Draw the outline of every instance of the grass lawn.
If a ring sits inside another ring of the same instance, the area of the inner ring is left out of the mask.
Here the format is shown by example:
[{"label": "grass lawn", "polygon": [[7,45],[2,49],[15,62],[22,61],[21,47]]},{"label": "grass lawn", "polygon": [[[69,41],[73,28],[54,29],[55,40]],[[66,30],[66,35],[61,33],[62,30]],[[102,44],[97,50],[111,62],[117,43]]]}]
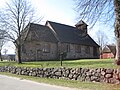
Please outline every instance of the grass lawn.
[{"label": "grass lawn", "polygon": [[[74,68],[78,67],[87,68],[119,68],[119,66],[116,66],[114,63],[113,59],[82,59],[80,60],[73,60],[63,61],[63,67],[70,67]],[[55,68],[60,67],[62,67],[60,65],[60,61],[49,61],[35,62],[23,62],[22,64],[18,64],[15,62],[9,62],[3,61],[5,62],[0,62],[0,66],[6,66],[4,65],[8,66],[6,65],[12,66],[27,67],[40,67],[44,68],[55,67],[53,68],[57,67]]]}]

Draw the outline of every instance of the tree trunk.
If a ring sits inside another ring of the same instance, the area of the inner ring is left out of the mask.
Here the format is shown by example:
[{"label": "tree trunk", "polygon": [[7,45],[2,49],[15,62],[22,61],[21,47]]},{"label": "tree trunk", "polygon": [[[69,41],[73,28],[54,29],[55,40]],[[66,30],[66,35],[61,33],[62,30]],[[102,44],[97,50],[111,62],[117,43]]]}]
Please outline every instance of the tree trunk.
[{"label": "tree trunk", "polygon": [[0,52],[0,57],[1,61],[3,61],[1,51]]},{"label": "tree trunk", "polygon": [[115,17],[115,21],[114,25],[116,26],[114,26],[115,30],[116,42],[116,52],[115,63],[118,65],[120,65],[120,0],[114,0],[114,11]]},{"label": "tree trunk", "polygon": [[116,58],[115,56],[116,64],[119,65],[120,65],[120,38],[117,38],[116,47]]},{"label": "tree trunk", "polygon": [[17,57],[17,61],[20,65],[22,63],[21,56],[21,45],[18,45],[17,48],[17,55],[18,55]]}]

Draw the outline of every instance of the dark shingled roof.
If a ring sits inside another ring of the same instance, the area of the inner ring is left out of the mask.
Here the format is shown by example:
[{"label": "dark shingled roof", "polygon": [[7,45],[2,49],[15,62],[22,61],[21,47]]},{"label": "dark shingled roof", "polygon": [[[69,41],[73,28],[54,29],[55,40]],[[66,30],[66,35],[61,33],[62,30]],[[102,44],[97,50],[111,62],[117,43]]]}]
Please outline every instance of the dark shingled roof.
[{"label": "dark shingled roof", "polygon": [[30,30],[33,31],[31,30],[35,31],[35,33],[39,41],[43,41],[52,42],[58,42],[53,33],[52,33],[50,28],[49,27],[37,24],[35,24],[31,23],[30,26]]},{"label": "dark shingled roof", "polygon": [[75,26],[84,25],[84,24],[88,26],[84,21],[80,20]]},{"label": "dark shingled roof", "polygon": [[[45,22],[50,24],[50,28],[48,25],[47,27],[47,23],[44,27],[44,25],[35,24],[33,23],[29,23],[26,28],[26,29],[21,32],[23,42],[25,40],[26,40],[27,37],[30,31],[36,35],[34,36],[38,38],[36,39],[39,41],[54,42],[58,42],[69,43],[77,44],[86,45],[98,47],[100,46],[87,34],[86,35],[82,34],[84,33],[83,31],[78,29],[75,27],[67,25],[54,22],[49,21]],[[53,30],[51,28],[52,26]],[[32,37],[34,37],[33,35]]]},{"label": "dark shingled roof", "polygon": [[52,33],[50,28],[46,26],[41,25],[32,23],[30,23],[26,26],[25,30],[23,30],[21,35],[23,36],[21,36],[23,41],[27,39],[29,33],[31,30],[34,35],[34,36],[31,37],[34,38],[38,41],[42,41],[51,42],[58,42],[58,41],[55,37],[53,33]]},{"label": "dark shingled roof", "polygon": [[83,31],[80,30],[75,27],[67,25],[54,22],[48,21],[47,20],[48,24],[49,22],[50,24],[54,30],[57,34],[58,39],[59,37],[60,42],[72,43],[86,45],[92,46],[96,46],[99,47],[99,46],[88,34],[84,36],[82,36],[83,32]]}]

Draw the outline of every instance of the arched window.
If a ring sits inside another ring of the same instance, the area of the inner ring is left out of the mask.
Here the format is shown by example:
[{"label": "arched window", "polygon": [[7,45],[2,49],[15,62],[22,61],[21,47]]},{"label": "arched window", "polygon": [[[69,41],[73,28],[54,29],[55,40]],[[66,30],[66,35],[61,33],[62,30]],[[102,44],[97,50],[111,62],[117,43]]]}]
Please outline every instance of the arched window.
[{"label": "arched window", "polygon": [[48,53],[50,52],[50,44],[44,44],[43,48],[43,52]]},{"label": "arched window", "polygon": [[69,52],[70,52],[70,45],[67,45],[66,47],[66,51]]}]

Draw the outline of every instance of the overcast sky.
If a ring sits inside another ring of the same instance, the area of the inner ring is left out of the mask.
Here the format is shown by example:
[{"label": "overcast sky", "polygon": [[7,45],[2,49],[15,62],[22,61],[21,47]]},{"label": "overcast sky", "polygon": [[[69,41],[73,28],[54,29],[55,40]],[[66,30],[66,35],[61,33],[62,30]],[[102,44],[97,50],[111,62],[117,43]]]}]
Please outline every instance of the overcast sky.
[{"label": "overcast sky", "polygon": [[[80,21],[75,18],[77,18],[77,14],[79,14],[73,9],[75,9],[75,5],[74,0],[27,0],[30,1],[33,6],[35,9],[37,15],[39,16],[43,16],[44,18],[41,23],[42,24],[44,25],[46,21],[47,20],[48,20],[56,22],[65,24],[73,26],[78,22],[76,21]],[[90,30],[89,33],[92,38],[95,39],[95,33],[99,30],[101,30],[105,32],[109,37],[109,41],[110,39],[109,43],[112,43],[113,41],[114,32],[113,34],[113,28],[101,25],[100,23],[97,23],[96,26],[92,27],[94,28]],[[14,45],[11,43],[7,44],[4,47],[4,49],[8,49],[8,54],[13,54],[14,52]],[[0,0],[0,8],[4,7],[5,6],[5,2],[7,1],[11,1],[9,0]]]}]

